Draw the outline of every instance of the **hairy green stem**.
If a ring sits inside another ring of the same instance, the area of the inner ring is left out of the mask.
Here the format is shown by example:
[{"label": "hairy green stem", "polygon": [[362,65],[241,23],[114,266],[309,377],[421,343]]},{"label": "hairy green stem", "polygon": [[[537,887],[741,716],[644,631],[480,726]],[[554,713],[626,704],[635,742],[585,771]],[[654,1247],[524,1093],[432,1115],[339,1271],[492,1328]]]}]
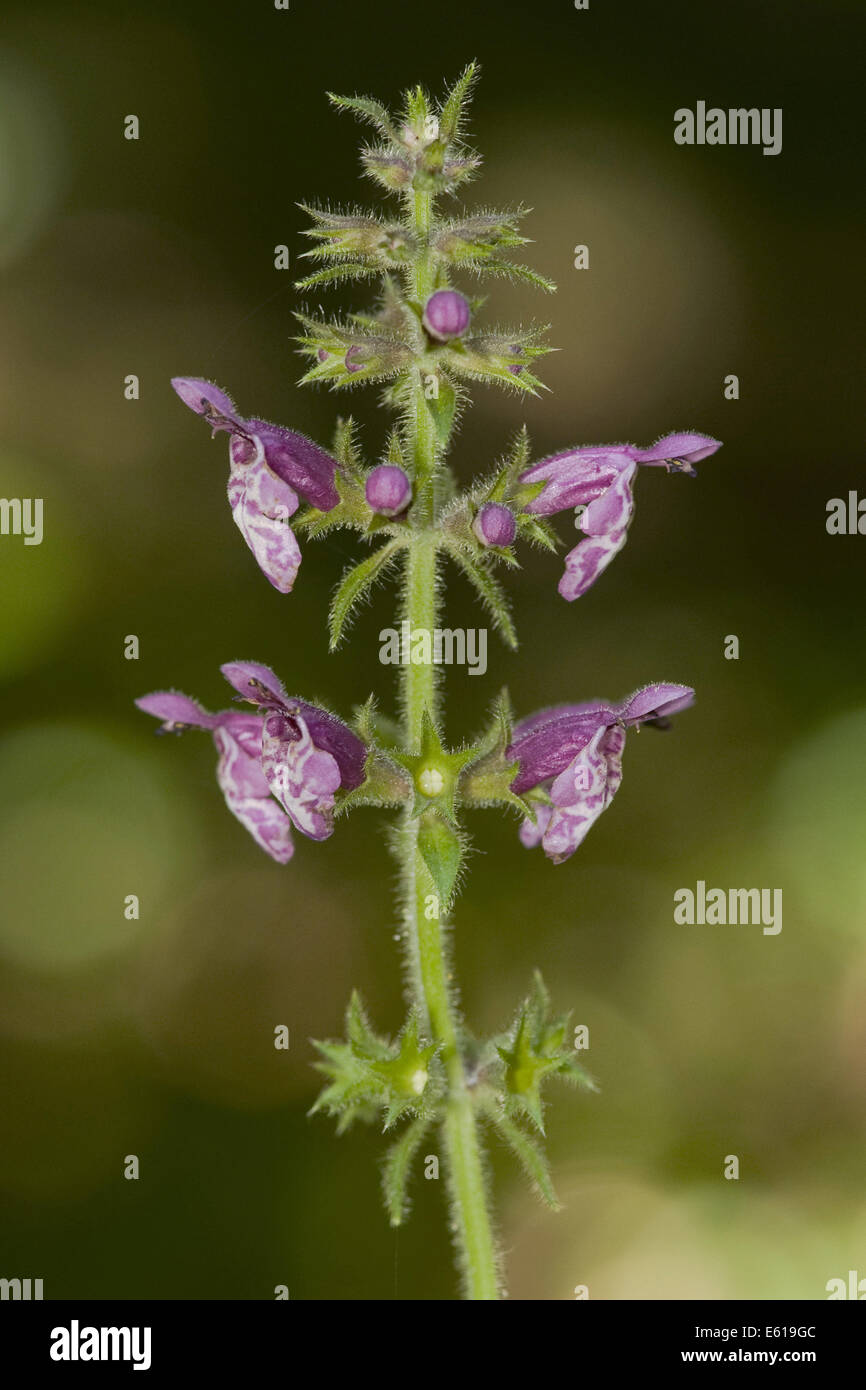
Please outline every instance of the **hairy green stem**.
[{"label": "hairy green stem", "polygon": [[[457,1246],[467,1296],[474,1300],[495,1300],[500,1296],[496,1249],[491,1226],[478,1128],[460,1051],[458,1023],[449,981],[450,971],[436,888],[418,847],[419,821],[408,808],[398,841],[403,879],[408,976],[422,1024],[439,1047],[448,1085],[443,1131],[448,1186],[454,1215]],[[437,617],[436,546],[433,534],[433,480],[437,459],[436,434],[424,394],[423,377],[420,372],[412,385],[411,439],[418,496],[413,516],[414,534],[407,551],[403,613],[412,631],[422,628],[433,634]],[[403,667],[403,704],[407,750],[419,749],[425,712],[437,719],[437,695],[434,665],[409,663]],[[422,249],[413,276],[413,292],[422,304],[434,284],[429,255]],[[423,248],[429,229],[430,195],[416,194],[414,201],[415,224]]]},{"label": "hairy green stem", "polygon": [[440,1056],[447,1073],[448,1097],[442,1131],[446,1156],[446,1174],[455,1223],[457,1248],[468,1298],[475,1300],[496,1300],[500,1296],[496,1249],[491,1226],[478,1127],[459,1048],[459,1032],[449,984],[450,971],[442,923],[437,913],[429,910],[435,898],[434,884],[413,839],[417,834],[417,821],[407,826],[406,847],[410,854],[405,867],[409,892],[406,927],[414,941],[417,953],[416,966],[420,980],[422,1013],[433,1037],[440,1045]]},{"label": "hairy green stem", "polygon": [[[434,537],[428,530],[415,533],[408,548],[405,576],[404,619],[410,623],[412,629],[435,630],[437,611],[436,580],[436,549]],[[432,663],[417,664],[409,663],[404,668],[404,706],[407,747],[417,747],[421,738],[423,717],[426,710],[435,722],[437,712],[435,668]]]}]

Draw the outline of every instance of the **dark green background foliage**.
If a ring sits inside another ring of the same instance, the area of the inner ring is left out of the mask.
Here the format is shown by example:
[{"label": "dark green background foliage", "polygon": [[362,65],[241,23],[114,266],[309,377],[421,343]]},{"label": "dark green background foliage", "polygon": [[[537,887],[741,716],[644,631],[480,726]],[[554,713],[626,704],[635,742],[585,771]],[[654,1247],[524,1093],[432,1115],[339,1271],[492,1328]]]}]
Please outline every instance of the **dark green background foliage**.
[{"label": "dark green background foliage", "polygon": [[[525,420],[535,451],[698,428],[726,442],[693,481],[644,470],[630,543],[590,594],[571,606],[557,598],[558,561],[534,552],[512,586],[522,649],[509,655],[492,640],[488,677],[448,671],[445,732],[453,744],[476,729],[495,690],[507,682],[518,713],[558,700],[622,696],[650,679],[693,683],[698,702],[669,735],[630,736],[622,792],[573,860],[558,869],[518,845],[513,821],[476,814],[471,872],[457,909],[456,964],[472,1028],[502,1029],[540,965],[559,1007],[589,1026],[598,1095],[561,1091],[549,1116],[550,1156],[565,1211],[544,1212],[498,1150],[492,1158],[513,1297],[567,1299],[581,1282],[597,1297],[823,1297],[827,1279],[866,1265],[864,1190],[866,710],[861,639],[864,538],[826,535],[825,502],[865,483],[854,416],[854,22],[853,3],[606,3],[357,5],[185,3],[10,6],[0,73],[0,316],[0,494],[45,498],[45,543],[2,538],[0,857],[3,867],[0,1275],[43,1277],[47,1297],[269,1298],[282,1282],[296,1299],[454,1296],[441,1183],[416,1181],[413,1219],[394,1236],[377,1191],[381,1136],[304,1117],[318,1089],[308,1037],[336,1035],[351,987],[359,986],[378,1029],[396,1031],[404,1014],[383,816],[359,810],[323,845],[301,841],[288,869],[269,863],[221,805],[206,737],[156,741],[133,696],[174,684],[215,708],[226,700],[217,664],[240,656],[272,663],[292,690],[346,712],[371,691],[390,709],[393,671],[378,664],[378,633],[394,612],[382,590],[338,655],[327,656],[326,600],[352,549],[344,533],[306,550],[295,594],[281,598],[256,569],[225,506],[226,454],[170,392],[171,374],[212,376],[242,408],[330,441],[337,398],[296,387],[292,275],[273,269],[274,245],[303,249],[298,201],[375,201],[359,177],[356,126],[329,108],[324,90],[370,92],[390,103],[414,80],[440,90],[473,55],[484,65],[471,128],[486,165],[466,202],[530,205],[531,264],[560,283],[555,299],[493,285],[491,318],[549,317],[559,353],[541,365],[553,395],[530,401],[479,391],[453,455],[461,479],[489,465]],[[696,103],[784,108],[784,152],[674,145],[673,111]],[[702,877],[710,886],[783,888],[785,928],[675,926],[672,894]],[[382,447],[388,423],[370,391],[353,399],[370,456]],[[457,579],[448,587],[449,622],[481,626],[469,592]],[[738,373],[742,399],[723,400],[723,376]],[[292,1029],[288,1055],[271,1046],[278,1023]],[[590,245],[590,270],[571,268],[576,243]],[[141,400],[123,400],[126,374],[141,376]],[[141,660],[123,660],[123,637],[140,636]],[[124,921],[127,893],[141,895],[141,920]],[[121,138],[127,113],[142,121],[137,144]],[[740,1155],[739,1183],[721,1177],[729,1153]],[[121,1177],[128,1153],[141,1159],[139,1182]],[[740,636],[740,660],[723,659],[725,635]]]}]

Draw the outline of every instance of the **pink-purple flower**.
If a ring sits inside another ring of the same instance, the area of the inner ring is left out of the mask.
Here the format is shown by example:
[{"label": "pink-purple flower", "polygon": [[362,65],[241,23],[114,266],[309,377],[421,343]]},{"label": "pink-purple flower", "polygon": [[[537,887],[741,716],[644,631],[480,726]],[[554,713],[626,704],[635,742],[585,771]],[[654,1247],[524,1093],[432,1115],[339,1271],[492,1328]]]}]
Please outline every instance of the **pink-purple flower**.
[{"label": "pink-purple flower", "polygon": [[287,694],[272,670],[258,663],[238,662],[226,664],[220,669],[241,697],[259,706],[256,714],[229,710],[211,714],[190,698],[176,691],[154,692],[135,701],[139,708],[161,720],[164,732],[179,732],[190,727],[203,728],[211,733],[219,754],[217,780],[230,810],[271,857],[283,864],[292,857],[291,825],[311,839],[323,840],[332,833],[336,791],[357,787],[363,780],[367,747],[345,724],[330,713]]},{"label": "pink-purple flower", "polygon": [[326,839],[333,831],[334,793],[339,789],[352,790],[363,782],[367,748],[346,724],[328,712],[289,695],[269,667],[253,662],[235,662],[221,666],[222,673],[243,699],[258,706],[263,721],[262,744],[262,766],[270,788],[291,817],[298,830],[314,839]]},{"label": "pink-purple flower", "polygon": [[336,461],[306,436],[260,420],[240,417],[228,395],[210,382],[194,378],[173,378],[172,385],[185,404],[208,420],[214,433],[223,430],[230,434],[230,469],[228,496],[235,522],[266,577],[281,593],[291,592],[301,560],[301,551],[288,522],[298,508],[301,497],[321,511],[331,511],[340,500],[335,481]]},{"label": "pink-purple flower", "polygon": [[668,470],[694,475],[694,464],[715,452],[722,444],[705,434],[672,432],[645,450],[629,444],[575,448],[547,457],[520,475],[522,484],[544,484],[542,491],[524,509],[529,513],[546,517],[571,508],[582,508],[577,524],[586,536],[566,557],[564,574],[558,586],[560,594],[570,602],[585,593],[624,545],[634,509],[633,482],[639,465],[663,466]]},{"label": "pink-purple flower", "polygon": [[524,820],[519,837],[530,848],[540,844],[553,863],[561,863],[575,851],[618,790],[622,776],[622,758],[627,730],[647,723],[666,728],[669,716],[693,704],[694,690],[684,685],[657,683],[643,687],[617,706],[599,701],[544,709],[517,724],[506,756],[519,763],[519,771],[510,786],[515,793],[545,792],[550,801],[535,803],[536,821]]}]

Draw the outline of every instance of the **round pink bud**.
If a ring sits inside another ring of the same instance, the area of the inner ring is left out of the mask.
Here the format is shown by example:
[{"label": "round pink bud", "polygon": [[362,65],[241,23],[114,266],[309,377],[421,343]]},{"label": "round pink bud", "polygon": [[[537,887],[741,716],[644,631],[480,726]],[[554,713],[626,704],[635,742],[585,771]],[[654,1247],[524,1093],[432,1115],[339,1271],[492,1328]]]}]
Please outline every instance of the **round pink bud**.
[{"label": "round pink bud", "polygon": [[513,542],[516,534],[516,523],[513,513],[506,505],[491,502],[483,505],[479,510],[473,522],[473,531],[481,543],[486,546],[507,547]]},{"label": "round pink bud", "polygon": [[462,335],[470,324],[470,306],[466,298],[455,290],[441,290],[435,292],[427,301],[423,316],[423,325],[430,336],[443,342]]},{"label": "round pink bud", "polygon": [[344,363],[345,369],[350,373],[360,371],[368,358],[364,348],[358,345],[351,345],[345,354]]},{"label": "round pink bud", "polygon": [[366,480],[365,491],[366,501],[373,511],[386,516],[395,516],[405,510],[411,497],[411,484],[406,474],[400,467],[393,465],[382,465],[375,468]]}]

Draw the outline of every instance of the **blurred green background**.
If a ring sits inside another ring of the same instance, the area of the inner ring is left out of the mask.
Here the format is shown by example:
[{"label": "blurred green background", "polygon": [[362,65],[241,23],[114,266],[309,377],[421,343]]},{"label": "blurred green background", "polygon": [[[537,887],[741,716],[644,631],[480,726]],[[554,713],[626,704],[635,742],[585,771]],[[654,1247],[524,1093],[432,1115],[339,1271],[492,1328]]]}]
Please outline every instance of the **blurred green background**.
[{"label": "blurred green background", "polygon": [[[389,102],[418,79],[438,93],[473,55],[484,65],[471,129],[486,166],[467,203],[531,205],[529,260],[560,283],[555,300],[492,286],[492,319],[550,318],[559,352],[544,364],[553,395],[530,403],[479,390],[453,455],[461,477],[487,466],[525,420],[538,457],[562,446],[697,428],[726,442],[693,481],[645,471],[629,546],[586,598],[568,606],[557,597],[558,560],[533,556],[512,589],[523,646],[515,656],[492,644],[487,678],[448,671],[446,721],[453,742],[472,731],[503,682],[522,714],[549,702],[625,694],[651,679],[693,683],[699,701],[667,737],[630,738],[622,792],[575,858],[559,869],[518,847],[515,823],[487,813],[471,823],[477,853],[457,913],[456,962],[467,1019],[478,1033],[502,1028],[540,965],[559,1005],[589,1027],[597,1097],[559,1091],[549,1115],[550,1152],[565,1211],[545,1213],[498,1150],[492,1163],[512,1297],[568,1300],[582,1283],[594,1298],[823,1298],[827,1279],[866,1269],[864,1158],[866,1083],[866,696],[861,629],[864,539],[826,535],[825,502],[865,484],[854,420],[857,347],[851,301],[859,278],[854,249],[855,3],[602,3],[343,5],[151,1],[148,5],[7,5],[0,72],[0,494],[45,498],[44,544],[0,538],[2,585],[0,1275],[44,1278],[46,1297],[266,1298],[282,1283],[296,1299],[454,1297],[442,1183],[416,1181],[413,1219],[395,1236],[378,1203],[379,1135],[304,1117],[317,1091],[308,1037],[337,1034],[351,987],[359,986],[380,1029],[397,1030],[404,1012],[383,818],[362,810],[322,846],[301,839],[287,869],[269,863],[222,807],[209,739],[157,740],[132,698],[173,685],[217,708],[227,703],[218,663],[241,656],[271,663],[292,689],[346,712],[372,690],[391,708],[391,673],[377,662],[377,635],[394,610],[383,590],[338,656],[326,655],[326,598],[352,550],[346,533],[306,551],[295,594],[281,598],[254,567],[225,506],[226,453],[174,398],[170,375],[207,375],[231,391],[241,408],[330,440],[338,398],[296,388],[292,274],[273,269],[275,244],[301,251],[299,201],[376,201],[358,173],[358,127],[329,109],[324,90],[370,92]],[[673,111],[696,103],[784,108],[784,152],[674,145]],[[672,894],[702,877],[710,886],[783,888],[785,928],[676,926]],[[370,456],[380,449],[388,424],[371,391],[352,398]],[[448,580],[449,623],[483,622],[461,582]],[[123,1180],[124,1155],[140,1156],[140,1181]],[[589,244],[590,270],[572,269],[575,244]],[[274,1051],[273,1028],[290,1027],[291,1051]],[[140,895],[141,920],[125,921],[123,898]],[[740,1156],[740,1182],[721,1176],[729,1153]],[[739,375],[741,399],[722,398],[726,374]],[[141,377],[140,401],[123,399],[128,373]],[[139,635],[140,660],[123,659],[125,635]],[[723,659],[726,635],[740,636],[740,660]],[[139,142],[122,138],[128,113],[141,121]]]}]

